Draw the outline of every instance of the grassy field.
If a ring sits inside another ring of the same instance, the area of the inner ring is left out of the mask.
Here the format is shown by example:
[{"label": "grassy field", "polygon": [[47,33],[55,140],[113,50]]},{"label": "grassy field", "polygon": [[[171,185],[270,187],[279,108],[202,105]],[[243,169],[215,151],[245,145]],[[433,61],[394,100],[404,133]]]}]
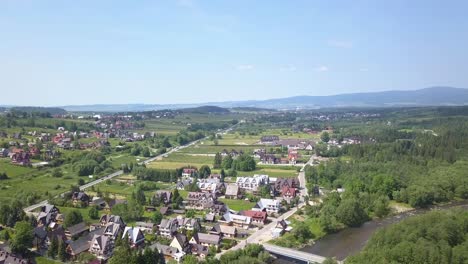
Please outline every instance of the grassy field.
[{"label": "grassy field", "polygon": [[5,202],[10,201],[16,197],[24,198],[27,194],[31,194],[33,193],[39,196],[45,197],[49,194],[57,195],[68,189],[72,185],[77,183],[79,177],[70,170],[70,165],[61,166],[64,176],[60,178],[55,178],[51,176],[52,168],[37,169],[26,167],[12,165],[8,159],[0,159],[0,172],[6,172],[10,179],[0,181],[0,201]]},{"label": "grassy field", "polygon": [[231,209],[237,211],[246,210],[251,210],[254,205],[255,207],[255,203],[243,200],[227,199],[220,199],[218,200],[224,203]]},{"label": "grassy field", "polygon": [[35,260],[36,264],[58,264],[62,263],[62,262],[49,259],[45,257],[36,257]]},{"label": "grassy field", "polygon": [[255,174],[265,174],[271,177],[279,177],[288,178],[297,177],[298,173],[294,170],[278,168],[273,168],[269,167],[263,168],[259,167],[257,170],[249,172],[238,171],[236,176],[251,176]]},{"label": "grassy field", "polygon": [[[75,210],[79,211],[83,217],[83,220],[87,223],[96,223],[100,220],[95,220],[90,218],[89,215],[89,209],[92,207],[83,208],[65,207],[58,206],[60,213],[61,213],[65,216],[72,211]],[[102,213],[103,212],[100,212],[100,216]]]}]

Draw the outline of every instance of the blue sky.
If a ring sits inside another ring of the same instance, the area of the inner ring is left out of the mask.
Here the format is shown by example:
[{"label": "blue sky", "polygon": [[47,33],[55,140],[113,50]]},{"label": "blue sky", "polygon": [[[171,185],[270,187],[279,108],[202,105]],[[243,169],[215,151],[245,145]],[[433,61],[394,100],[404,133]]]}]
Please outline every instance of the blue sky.
[{"label": "blue sky", "polygon": [[366,0],[361,1],[267,0],[263,1],[241,0],[229,1],[199,0],[122,1],[114,0],[0,0],[0,104],[31,105],[54,105],[112,103],[181,103],[275,98],[299,95],[325,95],[354,92],[416,89],[438,85],[468,88],[468,1],[394,0],[390,1]]}]

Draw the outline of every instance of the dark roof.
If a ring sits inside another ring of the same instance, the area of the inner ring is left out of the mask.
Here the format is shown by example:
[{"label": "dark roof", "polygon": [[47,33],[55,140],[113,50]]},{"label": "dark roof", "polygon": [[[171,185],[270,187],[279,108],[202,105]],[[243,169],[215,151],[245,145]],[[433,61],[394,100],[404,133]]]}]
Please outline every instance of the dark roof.
[{"label": "dark roof", "polygon": [[84,237],[81,237],[80,239],[70,242],[69,245],[70,249],[72,250],[75,255],[77,255],[85,251],[89,250],[90,246],[90,241],[87,236]]},{"label": "dark roof", "polygon": [[162,207],[160,208],[160,212],[163,216],[164,215],[168,212],[169,208],[170,207]]},{"label": "dark roof", "polygon": [[83,232],[87,230],[89,230],[88,229],[87,225],[83,222],[80,223],[75,225],[67,228],[68,233],[72,236],[74,236]]},{"label": "dark roof", "polygon": [[34,233],[35,237],[42,239],[45,239],[47,236],[47,232],[44,226],[40,226],[42,227],[37,227],[34,229]]}]

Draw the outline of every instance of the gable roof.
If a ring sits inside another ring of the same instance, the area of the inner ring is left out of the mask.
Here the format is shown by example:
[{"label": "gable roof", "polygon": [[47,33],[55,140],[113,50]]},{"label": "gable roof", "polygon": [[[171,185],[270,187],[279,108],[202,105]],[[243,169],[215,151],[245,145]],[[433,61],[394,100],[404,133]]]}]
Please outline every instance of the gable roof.
[{"label": "gable roof", "polygon": [[75,225],[67,228],[66,231],[72,236],[74,236],[83,232],[87,230],[89,230],[88,229],[87,225],[83,222],[80,223]]},{"label": "gable roof", "polygon": [[225,195],[237,196],[239,193],[239,186],[235,184],[228,184],[226,188]]}]

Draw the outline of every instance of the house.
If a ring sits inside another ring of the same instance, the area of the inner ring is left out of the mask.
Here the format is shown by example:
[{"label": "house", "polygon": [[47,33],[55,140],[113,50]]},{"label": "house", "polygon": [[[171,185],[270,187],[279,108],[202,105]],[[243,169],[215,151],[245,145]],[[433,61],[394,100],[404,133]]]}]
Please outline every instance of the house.
[{"label": "house", "polygon": [[187,230],[201,230],[201,226],[198,218],[185,218],[181,216],[176,217],[178,229],[179,228],[183,228]]},{"label": "house", "polygon": [[68,240],[71,240],[80,236],[84,233],[88,231],[89,229],[85,222],[82,222],[73,226],[69,227],[65,230],[65,234]]},{"label": "house", "polygon": [[192,179],[190,178],[184,178],[186,179],[182,179],[177,182],[176,187],[179,190],[185,190],[185,187],[191,184],[192,183]]},{"label": "house", "polygon": [[135,227],[139,228],[142,232],[147,233],[152,233],[155,226],[155,224],[154,223],[142,222],[136,222],[135,225]]},{"label": "house", "polygon": [[278,221],[276,225],[272,230],[271,233],[274,239],[280,236],[286,232],[288,232],[292,230],[293,229],[289,226],[290,222],[283,219],[283,220]]},{"label": "house", "polygon": [[153,250],[157,249],[161,255],[162,254],[165,257],[166,261],[167,262],[168,262],[172,259],[173,259],[179,263],[183,260],[183,258],[185,255],[185,253],[178,250],[177,248],[165,245],[158,243],[156,243],[152,245],[149,247]]},{"label": "house", "polygon": [[100,226],[105,226],[109,223],[113,223],[118,224],[123,227],[127,226],[121,217],[116,215],[112,215],[106,214],[107,215],[102,215],[99,222],[102,225]]},{"label": "house", "polygon": [[155,193],[154,197],[158,199],[166,205],[171,203],[172,199],[172,192],[167,190],[159,190]]},{"label": "house", "polygon": [[228,199],[238,199],[240,195],[239,186],[236,184],[227,184],[226,190],[225,193],[225,198]]},{"label": "house", "polygon": [[300,186],[299,180],[296,178],[278,178],[274,181],[269,182],[272,183],[272,190],[271,194],[272,196],[276,196],[282,193],[282,190],[285,188],[293,188],[298,189]]},{"label": "house", "polygon": [[262,164],[279,164],[281,160],[278,156],[277,158],[274,154],[260,154],[260,160]]},{"label": "house", "polygon": [[47,231],[45,227],[43,226],[39,226],[41,227],[36,227],[34,228],[34,232],[33,247],[38,248],[36,249],[47,248],[46,242],[47,236]]},{"label": "house", "polygon": [[251,224],[251,219],[249,216],[239,215],[238,215],[228,212],[229,213],[225,213],[219,220],[219,222],[226,225],[242,227],[244,228],[248,228]]},{"label": "house", "polygon": [[215,220],[215,214],[209,213],[205,215],[205,222],[214,222]]},{"label": "house", "polygon": [[205,258],[208,256],[209,252],[209,247],[204,245],[196,244],[188,244],[191,246],[190,250],[192,255],[193,255],[197,256],[201,258]]},{"label": "house", "polygon": [[195,168],[186,168],[184,169],[183,169],[182,173],[182,177],[186,177],[188,178],[193,176],[199,171]]},{"label": "house", "polygon": [[255,192],[257,191],[259,187],[269,184],[269,176],[267,175],[257,175],[257,174],[252,177],[237,177],[236,183],[239,187],[239,188],[243,190]]},{"label": "house", "polygon": [[159,210],[162,215],[166,215],[170,212],[170,208],[168,207],[161,207],[160,210]]},{"label": "house", "polygon": [[241,215],[247,216],[251,218],[251,224],[254,225],[258,226],[262,226],[266,224],[267,216],[267,212],[262,211],[246,210],[247,211],[242,211],[238,213]]},{"label": "house", "polygon": [[93,239],[91,241],[89,249],[89,252],[94,255],[99,259],[102,260],[106,260],[112,256],[114,246],[114,242],[112,238],[108,236],[104,235],[94,235]]},{"label": "house", "polygon": [[0,148],[0,158],[8,157],[9,151],[7,148]]},{"label": "house", "polygon": [[201,192],[206,192],[215,194],[218,193],[222,193],[222,191],[224,188],[224,184],[222,183],[221,182],[219,178],[213,177],[214,178],[200,179],[198,180],[197,185]]},{"label": "house", "polygon": [[50,246],[52,240],[55,238],[59,241],[61,241],[60,240],[64,242],[68,239],[67,238],[65,234],[65,231],[61,225],[57,225],[53,228],[51,228],[45,229],[49,231],[47,231],[47,236],[45,242],[47,246]]},{"label": "house", "polygon": [[212,234],[201,233],[197,233],[190,239],[189,243],[192,244],[197,244],[209,247],[212,246],[218,248],[221,242],[221,236]]},{"label": "house", "polygon": [[83,204],[88,205],[89,203],[90,198],[89,197],[86,193],[79,191],[81,192],[74,192],[72,195],[72,199],[74,206]]},{"label": "house", "polygon": [[288,156],[289,164],[295,165],[297,162],[299,158],[299,156],[298,151],[294,150],[289,150],[288,152]]},{"label": "house", "polygon": [[222,215],[229,211],[229,209],[226,204],[222,203],[223,202],[218,202],[216,201],[209,209],[209,213],[212,214],[221,216]]},{"label": "house", "polygon": [[31,164],[30,159],[30,154],[21,150],[22,151],[11,153],[9,154],[11,159],[11,163],[16,165],[27,166]]},{"label": "house", "polygon": [[234,238],[237,234],[237,231],[236,227],[232,226],[230,226],[217,224],[213,226],[210,231],[210,234],[220,235],[224,237]]},{"label": "house", "polygon": [[91,203],[90,201],[90,205],[95,206],[97,206],[100,210],[104,209],[107,205],[106,201],[103,198],[99,197],[93,197]]},{"label": "house", "polygon": [[19,256],[17,256],[13,254],[3,250],[4,249],[0,249],[0,264],[27,264],[31,263],[30,261]]},{"label": "house", "polygon": [[171,219],[162,219],[161,223],[158,225],[160,237],[161,236],[168,238],[173,238],[178,228],[178,223],[177,219],[173,218]]},{"label": "house", "polygon": [[37,217],[38,226],[50,226],[48,225],[52,222],[55,222],[58,214],[59,214],[59,209],[53,205],[47,204],[43,206],[42,206],[40,211]]},{"label": "house", "polygon": [[143,233],[140,228],[136,227],[126,227],[123,233],[122,238],[128,237],[129,242],[131,247],[134,248],[139,246],[143,244],[145,240],[144,234]]},{"label": "house", "polygon": [[279,140],[279,137],[277,136],[270,135],[266,136],[262,136],[260,140],[261,144],[271,144]]},{"label": "house", "polygon": [[104,232],[103,234],[115,240],[122,232],[124,228],[125,227],[120,224],[114,223],[112,222],[108,222],[104,227]]},{"label": "house", "polygon": [[252,210],[257,211],[265,211],[268,213],[275,213],[275,214],[279,213],[281,206],[280,208],[280,203],[278,200],[270,199],[266,199],[262,198],[257,203],[252,209]]},{"label": "house", "polygon": [[186,236],[182,234],[179,234],[175,235],[169,246],[172,247],[176,248],[179,252],[189,253],[190,251],[190,247],[189,242]]},{"label": "house", "polygon": [[281,194],[283,198],[289,201],[290,200],[296,197],[296,190],[295,188],[287,187],[283,187],[281,191]]},{"label": "house", "polygon": [[209,193],[195,192],[189,192],[187,198],[185,202],[185,208],[188,209],[203,210],[208,209],[214,205],[216,198],[213,194]]},{"label": "house", "polygon": [[68,242],[68,245],[66,250],[68,254],[73,258],[71,259],[76,259],[77,256],[83,252],[89,251],[91,246],[91,243],[95,236],[102,236],[104,231],[104,228],[98,228],[85,235],[76,240]]}]

